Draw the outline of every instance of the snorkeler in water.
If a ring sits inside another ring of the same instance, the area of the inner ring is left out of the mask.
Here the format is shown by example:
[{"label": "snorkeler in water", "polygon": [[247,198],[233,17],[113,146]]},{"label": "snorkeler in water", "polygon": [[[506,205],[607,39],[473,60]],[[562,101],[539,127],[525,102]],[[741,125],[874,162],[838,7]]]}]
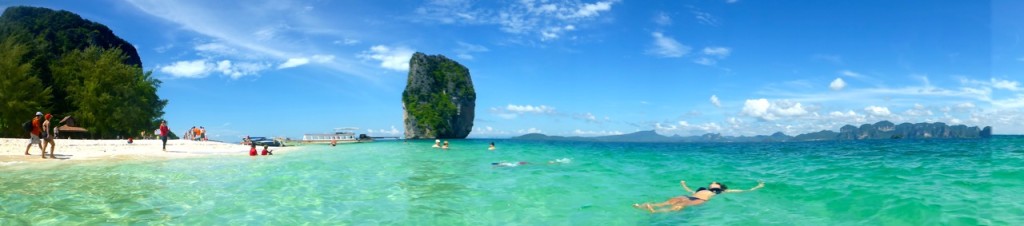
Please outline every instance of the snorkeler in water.
[{"label": "snorkeler in water", "polygon": [[518,162],[497,162],[491,163],[492,165],[492,167],[515,167],[528,164],[528,162],[522,161]]},{"label": "snorkeler in water", "polygon": [[687,191],[692,193],[690,195],[674,197],[662,203],[655,203],[633,204],[633,207],[649,211],[651,213],[667,212],[674,211],[679,211],[683,209],[687,206],[691,206],[703,204],[715,196],[722,193],[733,193],[749,191],[753,191],[764,187],[764,182],[760,180],[758,185],[748,190],[729,190],[726,185],[716,182],[711,182],[707,188],[701,187],[694,191],[687,186],[685,181],[680,181],[681,186]]}]

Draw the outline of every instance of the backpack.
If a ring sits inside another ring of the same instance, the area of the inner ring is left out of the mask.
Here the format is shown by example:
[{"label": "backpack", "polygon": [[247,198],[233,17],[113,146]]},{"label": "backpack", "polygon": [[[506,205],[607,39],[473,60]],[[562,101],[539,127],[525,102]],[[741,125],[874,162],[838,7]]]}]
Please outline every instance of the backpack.
[{"label": "backpack", "polygon": [[23,128],[24,128],[26,132],[30,132],[32,131],[34,127],[32,123],[32,121],[28,121],[23,124]]}]

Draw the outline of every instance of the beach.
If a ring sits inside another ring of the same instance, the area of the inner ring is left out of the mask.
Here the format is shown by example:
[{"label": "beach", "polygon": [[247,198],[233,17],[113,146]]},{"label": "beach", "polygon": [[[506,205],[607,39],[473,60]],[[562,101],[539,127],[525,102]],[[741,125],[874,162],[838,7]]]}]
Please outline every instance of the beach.
[{"label": "beach", "polygon": [[[211,141],[168,140],[167,151],[161,150],[161,140],[134,140],[133,144],[128,144],[126,140],[99,140],[61,139],[55,140],[56,146],[55,150],[57,159],[44,159],[40,157],[40,149],[35,145],[29,150],[30,156],[24,155],[25,148],[29,141],[28,139],[0,138],[0,167],[25,163],[48,161],[77,161],[100,160],[130,160],[134,159],[143,160],[170,159],[218,155],[229,155],[246,156],[251,147],[237,143],[227,143]],[[293,147],[271,147],[276,152],[287,151]],[[47,147],[47,158],[51,147]],[[262,151],[262,146],[257,148]]]}]

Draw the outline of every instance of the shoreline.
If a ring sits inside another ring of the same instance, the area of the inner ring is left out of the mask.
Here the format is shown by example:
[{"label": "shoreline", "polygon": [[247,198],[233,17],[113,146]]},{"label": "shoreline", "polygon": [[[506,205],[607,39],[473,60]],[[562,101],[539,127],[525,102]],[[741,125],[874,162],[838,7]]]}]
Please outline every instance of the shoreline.
[{"label": "shoreline", "polygon": [[[128,144],[126,140],[98,140],[58,139],[54,141],[56,145],[55,154],[56,159],[49,158],[43,159],[40,155],[39,147],[35,145],[29,149],[29,155],[24,155],[25,148],[30,140],[26,138],[0,138],[0,169],[16,165],[31,165],[35,163],[49,162],[72,163],[99,160],[131,161],[138,160],[162,160],[214,156],[247,156],[250,146],[233,143],[210,141],[167,140],[167,152],[162,150],[160,140],[134,140],[134,144]],[[297,149],[296,145],[288,147],[270,147],[276,153],[282,153]],[[47,158],[51,147],[47,147]],[[256,149],[262,150],[261,146]]]}]

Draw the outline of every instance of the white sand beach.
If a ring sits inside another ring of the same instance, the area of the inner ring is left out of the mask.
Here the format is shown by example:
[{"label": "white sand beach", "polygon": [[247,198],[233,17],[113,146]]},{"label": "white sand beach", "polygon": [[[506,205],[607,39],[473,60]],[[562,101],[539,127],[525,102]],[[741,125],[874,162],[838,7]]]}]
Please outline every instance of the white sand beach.
[{"label": "white sand beach", "polygon": [[[55,150],[57,159],[42,159],[38,146],[33,146],[29,151],[30,155],[24,155],[25,148],[29,141],[28,139],[0,138],[0,166],[8,165],[26,162],[44,161],[81,160],[103,160],[160,159],[183,158],[216,155],[228,155],[247,156],[250,147],[236,143],[227,143],[206,141],[168,140],[167,151],[161,151],[161,140],[135,140],[133,144],[128,144],[126,140],[93,140],[61,139],[55,140],[56,146]],[[271,147],[270,149],[278,153],[294,149],[296,147]],[[47,146],[47,152],[51,149]]]}]

